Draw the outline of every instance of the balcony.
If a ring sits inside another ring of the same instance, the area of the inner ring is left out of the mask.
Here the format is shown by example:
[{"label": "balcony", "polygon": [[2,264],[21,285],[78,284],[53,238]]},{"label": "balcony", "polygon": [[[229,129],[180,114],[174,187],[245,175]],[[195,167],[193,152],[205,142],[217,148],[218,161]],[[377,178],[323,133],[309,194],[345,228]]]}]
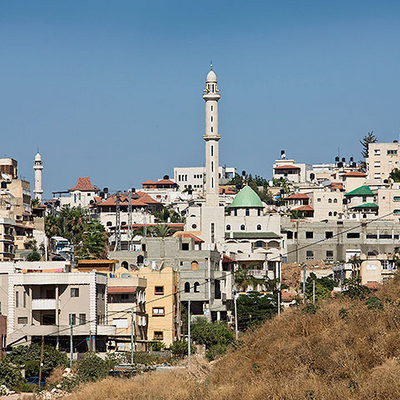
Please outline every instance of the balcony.
[{"label": "balcony", "polygon": [[55,310],[56,308],[60,309],[60,300],[58,300],[58,307],[56,307],[57,303],[56,304],[56,299],[35,299],[33,300],[32,301],[32,310]]}]

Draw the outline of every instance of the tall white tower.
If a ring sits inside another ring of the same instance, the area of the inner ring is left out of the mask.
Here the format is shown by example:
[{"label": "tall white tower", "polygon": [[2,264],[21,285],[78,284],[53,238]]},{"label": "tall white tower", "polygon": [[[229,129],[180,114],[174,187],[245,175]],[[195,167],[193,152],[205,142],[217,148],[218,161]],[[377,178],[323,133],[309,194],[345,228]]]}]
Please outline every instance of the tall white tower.
[{"label": "tall white tower", "polygon": [[217,77],[212,68],[212,62],[206,80],[206,87],[203,92],[204,92],[203,97],[205,101],[205,115],[206,119],[204,139],[206,143],[206,197],[206,206],[211,207],[218,207],[219,203],[219,144],[220,136],[218,132],[218,102],[221,96],[217,84]]},{"label": "tall white tower", "polygon": [[40,202],[42,202],[42,196],[43,192],[42,185],[42,176],[43,164],[41,156],[38,151],[35,157],[34,165],[33,167],[35,171],[35,182],[34,197]]}]

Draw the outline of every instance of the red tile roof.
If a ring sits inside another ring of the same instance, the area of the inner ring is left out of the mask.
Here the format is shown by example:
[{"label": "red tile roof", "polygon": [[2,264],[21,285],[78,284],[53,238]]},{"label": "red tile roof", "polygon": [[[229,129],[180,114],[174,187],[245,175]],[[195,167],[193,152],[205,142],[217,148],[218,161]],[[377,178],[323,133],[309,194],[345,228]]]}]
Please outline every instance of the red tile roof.
[{"label": "red tile roof", "polygon": [[294,294],[288,292],[282,291],[281,296],[282,301],[285,302],[290,302],[294,300],[295,296]]},{"label": "red tile roof", "polygon": [[285,198],[285,200],[290,199],[309,199],[309,196],[303,193],[297,193],[293,195],[291,195]]},{"label": "red tile roof", "polygon": [[78,180],[77,184],[72,188],[67,190],[70,191],[98,191],[98,189],[97,189],[91,184],[90,177],[79,177]]},{"label": "red tile roof", "polygon": [[146,193],[142,192],[138,191],[140,192],[136,192],[139,197],[139,200],[144,202],[148,204],[162,204],[151,197],[151,196]]},{"label": "red tile roof", "polygon": [[348,172],[344,174],[343,175],[343,176],[348,177],[365,177],[368,175],[362,172],[356,171],[350,171],[352,172]]},{"label": "red tile roof", "polygon": [[205,241],[200,238],[189,232],[177,232],[173,234],[174,237],[189,238],[191,238],[195,240],[195,243],[202,243]]},{"label": "red tile roof", "polygon": [[225,187],[220,187],[219,190],[219,194],[223,194],[223,189],[225,194],[234,194],[232,195],[238,194],[233,190],[231,189],[233,188]]},{"label": "red tile roof", "polygon": [[157,185],[172,185],[176,182],[171,181],[173,180],[167,179],[164,179],[160,180],[154,183]]},{"label": "red tile roof", "polygon": [[222,262],[225,263],[235,263],[236,261],[232,258],[224,254],[223,257]]},{"label": "red tile roof", "polygon": [[[115,206],[116,204],[116,199],[115,195],[111,197],[110,197],[97,205],[99,206]],[[140,200],[132,199],[131,198],[131,203],[133,207],[144,207],[148,205],[146,202]],[[128,197],[121,194],[120,199],[120,205],[127,205],[128,203]]]},{"label": "red tile roof", "polygon": [[297,207],[291,210],[292,211],[314,211],[314,210],[311,206],[307,205],[302,205],[304,206]]},{"label": "red tile roof", "polygon": [[275,170],[279,170],[294,169],[299,169],[300,171],[300,167],[292,165],[282,165],[284,166],[280,166],[274,167]]},{"label": "red tile roof", "polygon": [[149,184],[155,184],[155,182],[151,180],[146,180],[148,181],[142,182],[142,185]]}]

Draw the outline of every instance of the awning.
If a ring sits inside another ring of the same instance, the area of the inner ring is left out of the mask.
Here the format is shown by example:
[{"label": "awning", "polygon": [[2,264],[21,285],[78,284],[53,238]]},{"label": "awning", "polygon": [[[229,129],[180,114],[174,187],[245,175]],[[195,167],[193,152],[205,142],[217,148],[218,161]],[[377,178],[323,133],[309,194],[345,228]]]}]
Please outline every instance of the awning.
[{"label": "awning", "polygon": [[124,293],[122,294],[131,293],[135,293],[137,289],[136,287],[130,286],[125,287],[119,286],[109,286],[108,289],[108,294],[119,294]]}]

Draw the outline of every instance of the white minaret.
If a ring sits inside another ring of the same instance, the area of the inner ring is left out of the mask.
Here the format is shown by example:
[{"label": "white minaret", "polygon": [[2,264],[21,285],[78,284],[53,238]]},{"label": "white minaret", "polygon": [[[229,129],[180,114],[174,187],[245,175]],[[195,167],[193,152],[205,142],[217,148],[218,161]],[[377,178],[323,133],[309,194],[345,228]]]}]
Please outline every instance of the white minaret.
[{"label": "white minaret", "polygon": [[42,196],[43,192],[42,185],[42,176],[43,164],[41,156],[38,151],[35,157],[34,165],[33,167],[35,171],[35,182],[34,197],[40,202],[42,202]]},{"label": "white minaret", "polygon": [[203,137],[206,143],[206,188],[205,192],[206,196],[206,206],[213,207],[218,207],[219,203],[219,156],[218,141],[220,140],[220,136],[218,132],[218,101],[221,96],[218,89],[216,75],[212,69],[212,63],[211,61],[210,71],[207,76],[206,81],[206,87],[204,91],[203,97],[205,101],[205,117],[206,115],[205,134]]}]

